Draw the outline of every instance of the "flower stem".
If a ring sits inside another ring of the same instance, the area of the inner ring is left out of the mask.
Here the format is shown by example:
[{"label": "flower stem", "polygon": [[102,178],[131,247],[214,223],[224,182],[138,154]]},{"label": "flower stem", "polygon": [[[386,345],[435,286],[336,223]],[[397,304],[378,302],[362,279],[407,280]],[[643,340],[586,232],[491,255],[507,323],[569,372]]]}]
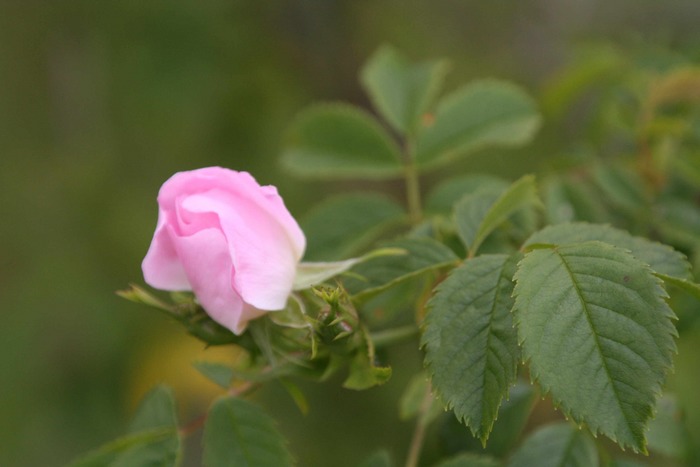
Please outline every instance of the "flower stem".
[{"label": "flower stem", "polygon": [[415,325],[408,325],[400,327],[393,328],[370,334],[370,338],[373,342],[374,346],[378,348],[395,344],[411,338],[417,335],[419,330]]},{"label": "flower stem", "polygon": [[412,225],[416,225],[422,220],[422,213],[419,178],[417,168],[414,161],[411,159],[406,163],[404,172],[406,184],[406,192],[409,215],[409,219]]},{"label": "flower stem", "polygon": [[405,465],[405,467],[417,467],[419,461],[422,448],[425,438],[427,427],[430,421],[430,409],[433,401],[432,388],[430,384],[428,384],[425,394],[421,403],[418,419],[416,423],[407,458]]}]

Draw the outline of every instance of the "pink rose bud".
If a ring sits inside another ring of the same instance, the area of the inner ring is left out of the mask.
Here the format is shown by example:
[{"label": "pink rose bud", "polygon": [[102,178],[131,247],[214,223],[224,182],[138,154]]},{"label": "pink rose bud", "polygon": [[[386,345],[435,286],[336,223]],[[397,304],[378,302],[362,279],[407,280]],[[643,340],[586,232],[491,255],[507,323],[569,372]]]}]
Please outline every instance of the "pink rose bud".
[{"label": "pink rose bud", "polygon": [[242,334],[249,321],[270,311],[283,309],[291,291],[297,265],[305,250],[305,236],[273,186],[260,186],[250,174],[217,167],[210,167],[175,174],[163,184],[158,195],[159,215],[154,237],[142,265],[145,281],[154,288],[173,291],[193,291],[202,306],[214,320],[237,334]]}]

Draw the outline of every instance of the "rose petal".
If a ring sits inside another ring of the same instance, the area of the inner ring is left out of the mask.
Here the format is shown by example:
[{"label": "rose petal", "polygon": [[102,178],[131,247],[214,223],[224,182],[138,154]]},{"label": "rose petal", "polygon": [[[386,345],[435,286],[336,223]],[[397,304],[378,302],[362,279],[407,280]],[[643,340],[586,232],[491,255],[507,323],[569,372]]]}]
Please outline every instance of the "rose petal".
[{"label": "rose petal", "polygon": [[164,221],[166,215],[161,211],[159,217],[159,221],[152,241],[148,251],[142,263],[142,269],[145,282],[151,286],[158,289],[176,291],[188,291],[192,289],[179,257],[173,244],[167,226]]},{"label": "rose petal", "polygon": [[215,213],[218,217],[219,223],[226,240],[234,270],[233,285],[245,302],[264,310],[278,310],[283,308],[292,289],[298,257],[287,233],[277,220],[269,215],[248,199],[235,196],[228,192],[216,189],[186,198],[183,202],[181,208],[191,213]]},{"label": "rose petal", "polygon": [[175,241],[177,250],[194,292],[202,306],[213,320],[237,334],[242,333],[247,324],[248,320],[262,313],[247,309],[243,301],[231,285],[232,272],[233,268],[225,238],[221,232],[215,229],[207,229],[186,237],[177,237]]}]

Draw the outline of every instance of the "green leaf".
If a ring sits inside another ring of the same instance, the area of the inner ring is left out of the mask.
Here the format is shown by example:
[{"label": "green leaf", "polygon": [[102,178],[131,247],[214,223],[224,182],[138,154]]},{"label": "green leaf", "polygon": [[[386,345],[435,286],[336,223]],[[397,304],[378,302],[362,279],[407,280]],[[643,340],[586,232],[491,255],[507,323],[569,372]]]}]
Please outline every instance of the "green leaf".
[{"label": "green leaf", "polygon": [[140,405],[130,425],[129,434],[107,444],[75,461],[71,467],[101,467],[109,465],[111,467],[155,467],[174,466],[178,464],[180,456],[180,437],[178,431],[174,400],[171,390],[164,386],[158,386],[146,395]]},{"label": "green leaf", "polygon": [[700,300],[700,284],[695,283],[690,281],[686,279],[680,279],[676,277],[670,276],[664,274],[656,273],[656,276],[662,279],[666,283],[673,285],[683,290],[695,298]]},{"label": "green leaf", "polygon": [[594,442],[586,431],[581,430],[568,423],[557,423],[542,427],[532,434],[514,454],[507,467],[597,467],[599,463],[598,453]]},{"label": "green leaf", "polygon": [[544,194],[547,218],[551,224],[576,221],[584,221],[598,223],[611,221],[611,217],[605,203],[598,190],[586,181],[573,178],[552,177],[546,182],[543,190]]},{"label": "green leaf", "polygon": [[518,87],[506,82],[490,80],[471,83],[441,100],[438,106],[433,124],[419,133],[417,142],[416,157],[419,166],[430,167],[444,164],[460,156],[464,156],[487,147],[504,147],[521,145],[531,140],[540,123],[540,118],[533,99]]},{"label": "green leaf", "polygon": [[524,429],[534,405],[537,395],[532,385],[518,381],[516,385],[510,388],[507,399],[503,401],[497,415],[497,420],[489,437],[485,452],[498,457],[501,457],[510,451],[516,443]]},{"label": "green leaf", "polygon": [[391,458],[388,451],[383,449],[377,451],[372,454],[358,465],[358,467],[392,467],[393,463],[392,464]]},{"label": "green leaf", "polygon": [[512,279],[518,256],[498,255],[483,255],[468,260],[450,273],[449,277],[438,286],[434,295],[429,302],[422,343],[426,350],[425,362],[432,377],[433,386],[439,397],[470,429],[484,444],[493,426],[502,400],[515,380],[519,354],[516,334],[510,312],[513,302],[511,296],[513,289]]},{"label": "green leaf", "polygon": [[673,198],[659,203],[657,220],[654,227],[661,232],[664,239],[671,243],[690,249],[696,248],[700,243],[700,209],[697,204],[686,199]]},{"label": "green leaf", "polygon": [[129,429],[130,434],[145,430],[164,427],[173,428],[177,427],[176,407],[172,390],[168,387],[163,385],[159,385],[146,394],[142,400],[131,422]]},{"label": "green leaf", "polygon": [[498,458],[502,458],[512,451],[520,439],[537,399],[537,392],[531,383],[518,380],[515,386],[511,387],[507,398],[503,400],[498,412],[497,418],[485,448],[480,440],[470,435],[467,428],[454,417],[443,417],[440,429],[440,444],[446,454],[456,453],[466,451],[484,453]]},{"label": "green leaf", "polygon": [[376,51],[362,69],[360,76],[362,84],[371,98],[374,105],[393,127],[402,133],[410,133],[415,127],[432,102],[439,90],[448,67],[447,61],[441,60],[412,64],[393,47],[386,45]]},{"label": "green leaf", "polygon": [[508,189],[495,199],[492,191],[480,191],[473,195],[469,196],[458,203],[455,208],[455,219],[460,236],[469,250],[470,256],[474,256],[479,247],[489,234],[514,213],[525,207],[541,206],[536,187],[534,176],[525,176],[512,184]]},{"label": "green leaf", "polygon": [[247,401],[233,397],[225,397],[217,400],[210,409],[204,431],[204,465],[208,467],[280,467],[293,465],[292,458],[286,447],[286,443],[276,428],[274,422],[263,410]]},{"label": "green leaf", "polygon": [[613,459],[611,463],[606,466],[609,467],[648,467],[648,464],[639,462],[635,460],[627,459]]},{"label": "green leaf", "polygon": [[344,388],[356,390],[363,390],[386,383],[391,378],[392,370],[390,367],[381,367],[375,366],[366,353],[359,350],[350,362],[349,375],[343,384]]},{"label": "green leaf", "polygon": [[406,238],[381,244],[382,248],[403,249],[406,254],[376,257],[354,267],[349,275],[343,281],[345,287],[349,294],[355,296],[363,295],[364,296],[381,291],[401,281],[427,271],[443,267],[455,262],[458,258],[449,248],[438,242],[429,238],[421,237],[417,238]]},{"label": "green leaf", "polygon": [[434,213],[451,213],[456,203],[469,194],[473,194],[484,189],[500,193],[507,189],[510,184],[505,180],[491,175],[479,174],[472,174],[448,179],[437,185],[428,195],[425,202],[425,210]]},{"label": "green leaf", "polygon": [[474,256],[469,250],[471,246],[475,241],[480,227],[490,209],[503,191],[493,188],[485,188],[464,197],[455,204],[453,216],[455,225],[459,238],[465,247],[469,256]]},{"label": "green leaf", "polygon": [[607,225],[591,224],[578,222],[549,226],[533,234],[525,243],[525,248],[538,244],[549,244],[556,245],[589,241],[595,240],[611,244],[629,250],[638,259],[650,265],[655,272],[680,279],[689,279],[693,278],[687,258],[681,253],[668,246],[640,237],[633,236],[627,232]]},{"label": "green leaf", "polygon": [[636,214],[647,208],[648,204],[648,196],[645,191],[644,183],[640,176],[635,172],[629,169],[621,167],[613,167],[599,166],[594,173],[594,179],[607,199],[620,209],[632,214]]},{"label": "green leaf", "polygon": [[234,369],[227,365],[220,363],[204,361],[196,361],[191,364],[197,371],[205,377],[219,386],[225,389],[229,389],[234,377],[235,372]]},{"label": "green leaf", "polygon": [[649,431],[647,435],[649,450],[653,452],[662,454],[668,457],[679,460],[684,460],[689,452],[689,438],[683,422],[683,415],[674,398],[669,396],[664,396],[659,400],[655,417],[650,424]]},{"label": "green leaf", "polygon": [[179,442],[177,430],[169,428],[156,429],[144,431],[119,438],[89,453],[73,462],[70,467],[147,467],[176,466],[179,453]]},{"label": "green leaf", "polygon": [[[431,389],[429,377],[421,371],[411,379],[399,401],[399,418],[402,420],[409,420],[419,415],[425,402],[427,392]],[[442,407],[435,398],[431,396],[428,410],[428,414],[425,421],[426,425],[443,413]]]},{"label": "green leaf", "polygon": [[346,258],[368,245],[391,226],[400,223],[406,216],[404,209],[393,201],[381,195],[368,193],[369,194],[349,194],[332,197],[319,204],[302,219],[300,225],[306,236],[307,242],[307,250],[304,257],[304,261],[326,261]]},{"label": "green leaf", "polygon": [[516,275],[514,315],[524,356],[529,359],[530,373],[564,410],[577,421],[586,423],[594,433],[601,432],[624,447],[630,446],[636,451],[646,452],[645,431],[675,350],[673,313],[664,300],[666,296],[660,281],[646,265],[621,248],[597,241],[529,251],[520,263]]},{"label": "green leaf", "polygon": [[299,410],[304,415],[308,415],[309,406],[308,402],[305,396],[302,391],[297,385],[290,381],[286,379],[280,379],[279,381],[284,388],[290,396]]},{"label": "green leaf", "polygon": [[570,64],[552,76],[543,90],[541,98],[543,111],[559,122],[566,111],[577,110],[574,105],[577,100],[594,86],[604,84],[609,84],[610,80],[619,72],[626,62],[617,50],[607,44],[603,46],[597,45],[578,52]]},{"label": "green leaf", "polygon": [[370,252],[360,257],[341,261],[329,262],[302,262],[297,267],[296,276],[294,281],[293,290],[302,290],[324,282],[350,269],[357,264],[376,257],[406,254],[406,252],[400,249],[381,248]]},{"label": "green leaf", "polygon": [[461,454],[446,460],[442,461],[435,465],[435,467],[498,467],[502,464],[497,460],[488,456],[480,455],[469,453]]},{"label": "green leaf", "polygon": [[290,171],[303,176],[331,178],[370,178],[379,179],[398,176],[402,173],[402,166],[400,162],[400,151],[397,145],[375,119],[371,115],[356,107],[344,104],[322,104],[308,108],[300,113],[289,129],[282,155],[282,162]]}]

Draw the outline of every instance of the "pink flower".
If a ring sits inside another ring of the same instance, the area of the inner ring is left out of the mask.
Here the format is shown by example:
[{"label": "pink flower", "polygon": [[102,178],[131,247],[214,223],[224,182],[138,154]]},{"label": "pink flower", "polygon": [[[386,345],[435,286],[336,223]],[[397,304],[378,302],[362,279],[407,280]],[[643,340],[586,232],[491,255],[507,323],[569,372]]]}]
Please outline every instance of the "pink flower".
[{"label": "pink flower", "polygon": [[163,184],[158,195],[159,215],[154,237],[142,265],[145,281],[154,288],[173,291],[193,291],[202,306],[214,320],[237,334],[242,334],[249,321],[270,311],[283,309],[291,290],[297,267],[305,248],[305,236],[273,186],[260,186],[250,174],[217,167],[210,167],[175,174]]}]

